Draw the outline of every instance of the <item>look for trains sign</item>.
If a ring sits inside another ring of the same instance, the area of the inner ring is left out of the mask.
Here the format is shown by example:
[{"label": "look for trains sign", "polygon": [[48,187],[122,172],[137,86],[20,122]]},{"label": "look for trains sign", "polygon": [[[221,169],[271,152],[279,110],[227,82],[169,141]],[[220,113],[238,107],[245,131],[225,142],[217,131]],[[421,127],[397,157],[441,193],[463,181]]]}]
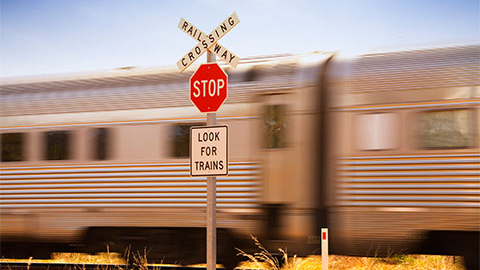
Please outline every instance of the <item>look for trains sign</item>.
[{"label": "look for trains sign", "polygon": [[205,127],[192,127],[190,133],[191,138],[190,139],[191,144],[190,147],[190,172],[192,176],[219,176],[228,174],[228,126],[207,126]]}]

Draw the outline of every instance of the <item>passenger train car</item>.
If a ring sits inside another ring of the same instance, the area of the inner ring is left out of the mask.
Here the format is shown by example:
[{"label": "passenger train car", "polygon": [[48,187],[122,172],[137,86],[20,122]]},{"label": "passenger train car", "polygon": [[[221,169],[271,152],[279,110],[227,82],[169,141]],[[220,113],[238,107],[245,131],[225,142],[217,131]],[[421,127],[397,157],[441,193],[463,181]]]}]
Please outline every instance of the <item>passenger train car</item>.
[{"label": "passenger train car", "polygon": [[[289,252],[302,255],[319,253],[320,227],[329,227],[331,248],[334,253],[367,256],[382,256],[400,253],[461,254],[471,268],[478,266],[480,218],[479,159],[480,45],[461,46],[366,54],[350,59],[331,54],[313,53],[297,55],[289,54],[243,59],[236,70],[224,67],[229,76],[229,97],[217,113],[217,124],[229,126],[229,175],[217,178],[218,261],[231,269],[238,260],[236,248],[247,250],[253,246],[248,236],[255,235],[270,250],[287,247]],[[206,197],[206,177],[191,177],[189,173],[189,131],[192,126],[205,125],[207,116],[198,112],[189,99],[188,81],[193,71],[180,73],[172,69],[123,68],[105,72],[3,79],[0,92],[1,172],[0,225],[2,256],[46,256],[53,251],[71,250],[92,252],[106,251],[142,250],[146,247],[152,260],[188,264],[205,261]]]}]

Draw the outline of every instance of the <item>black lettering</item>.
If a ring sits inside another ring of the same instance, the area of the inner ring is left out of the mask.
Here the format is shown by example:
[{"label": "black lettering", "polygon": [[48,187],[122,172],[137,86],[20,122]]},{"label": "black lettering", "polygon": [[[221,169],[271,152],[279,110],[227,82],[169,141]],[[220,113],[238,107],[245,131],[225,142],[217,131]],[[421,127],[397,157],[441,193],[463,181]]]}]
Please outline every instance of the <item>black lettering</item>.
[{"label": "black lettering", "polygon": [[222,47],[217,43],[218,44],[215,44],[214,52],[216,53],[220,53],[219,52]]},{"label": "black lettering", "polygon": [[198,172],[199,169],[199,161],[195,161],[195,167]]},{"label": "black lettering", "polygon": [[219,133],[221,132],[215,132],[215,141],[220,141],[219,137]]},{"label": "black lettering", "polygon": [[209,135],[208,139],[209,137],[209,141],[213,141],[214,139],[214,133],[212,132],[211,132],[207,135]]},{"label": "black lettering", "polygon": [[219,161],[219,169],[222,170],[224,169],[223,160]]},{"label": "black lettering", "polygon": [[197,33],[197,29],[195,29],[195,31],[193,35],[191,36],[195,37]]},{"label": "black lettering", "polygon": [[202,161],[200,161],[200,170],[205,170],[204,167],[204,162]]},{"label": "black lettering", "polygon": [[197,41],[200,41],[198,42],[202,41],[202,34],[200,31],[199,34],[197,38]]},{"label": "black lettering", "polygon": [[217,35],[218,38],[219,36],[218,31],[216,29],[215,31]]},{"label": "black lettering", "polygon": [[209,37],[211,43],[213,43],[215,40],[212,34],[210,34]]},{"label": "black lettering", "polygon": [[185,63],[185,58],[182,58],[182,62],[181,60],[183,66],[185,66],[183,67],[187,66],[187,63]]},{"label": "black lettering", "polygon": [[220,24],[220,27],[223,32],[223,33],[227,32],[227,28],[224,22],[221,26]]},{"label": "black lettering", "polygon": [[196,46],[195,49],[195,53],[197,53],[199,55],[201,52],[201,48],[198,46]]},{"label": "black lettering", "polygon": [[202,44],[205,50],[206,49],[208,48],[208,44],[207,44],[206,40],[202,40]]},{"label": "black lettering", "polygon": [[198,135],[198,142],[202,142],[201,137],[199,132]]},{"label": "black lettering", "polygon": [[217,170],[218,170],[218,161],[212,161],[212,169]]},{"label": "black lettering", "polygon": [[203,142],[207,142],[208,140],[208,133],[203,133]]},{"label": "black lettering", "polygon": [[222,55],[221,57],[225,59],[226,61],[227,59],[227,51],[225,51]]},{"label": "black lettering", "polygon": [[202,147],[201,152],[202,157],[203,155],[204,151],[206,155],[207,156],[216,155],[216,150],[218,149],[214,146],[210,147]]},{"label": "black lettering", "polygon": [[211,164],[208,162],[206,162],[205,165],[205,170],[210,170],[211,168],[210,169]]},{"label": "black lettering", "polygon": [[235,57],[232,53],[230,56],[230,59],[229,63],[231,63],[231,62]]},{"label": "black lettering", "polygon": [[182,26],[182,30],[186,31],[188,26],[188,22],[184,21],[184,24]]},{"label": "black lettering", "polygon": [[235,22],[231,16],[230,18],[229,16],[228,21],[230,25],[231,26],[232,26],[236,23]]},{"label": "black lettering", "polygon": [[195,59],[195,58],[192,52],[189,52],[188,54],[190,62],[191,61],[194,59]]},{"label": "black lettering", "polygon": [[188,33],[193,36],[193,26],[191,26],[187,32]]}]

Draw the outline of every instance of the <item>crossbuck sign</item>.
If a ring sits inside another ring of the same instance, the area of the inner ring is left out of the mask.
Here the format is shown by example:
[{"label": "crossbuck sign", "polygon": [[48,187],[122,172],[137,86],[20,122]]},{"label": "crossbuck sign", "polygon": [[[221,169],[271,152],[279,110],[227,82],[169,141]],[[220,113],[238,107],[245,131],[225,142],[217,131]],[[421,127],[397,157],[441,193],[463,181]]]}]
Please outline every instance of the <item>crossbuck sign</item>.
[{"label": "crossbuck sign", "polygon": [[222,59],[235,68],[240,60],[240,58],[217,42],[221,38],[240,22],[236,13],[234,12],[218,26],[208,35],[207,35],[192,24],[181,17],[178,27],[184,32],[189,35],[198,42],[194,48],[193,48],[178,61],[177,64],[178,69],[182,72],[187,68],[204,53],[209,50],[217,55],[221,59]]}]

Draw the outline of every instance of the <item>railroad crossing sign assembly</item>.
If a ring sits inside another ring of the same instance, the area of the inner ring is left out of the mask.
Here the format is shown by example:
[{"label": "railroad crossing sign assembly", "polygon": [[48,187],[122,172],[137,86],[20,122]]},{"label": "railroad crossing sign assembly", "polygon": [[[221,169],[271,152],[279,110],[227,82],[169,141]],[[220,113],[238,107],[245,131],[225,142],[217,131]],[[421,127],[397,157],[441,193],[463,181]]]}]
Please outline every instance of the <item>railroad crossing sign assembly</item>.
[{"label": "railroad crossing sign assembly", "polygon": [[184,32],[189,35],[198,42],[194,48],[193,48],[178,61],[177,62],[177,66],[180,72],[182,72],[187,68],[205,52],[209,50],[228,63],[235,68],[240,60],[240,58],[218,43],[218,40],[231,30],[235,26],[240,22],[236,13],[235,11],[208,35],[204,33],[192,24],[181,17],[178,27]]},{"label": "railroad crossing sign assembly", "polygon": [[216,112],[223,103],[227,97],[228,81],[228,75],[215,63],[208,63],[206,64],[202,64],[194,74],[190,77],[190,99],[202,113],[209,112]]},{"label": "railroad crossing sign assembly", "polygon": [[228,126],[204,126],[196,127],[192,127],[190,133],[191,138],[190,153],[190,172],[192,176],[220,176],[228,174]]},{"label": "railroad crossing sign assembly", "polygon": [[228,175],[228,126],[216,126],[216,112],[223,103],[227,97],[228,81],[228,76],[215,62],[215,54],[232,66],[236,67],[240,59],[217,41],[239,23],[238,15],[234,12],[208,35],[204,33],[183,18],[179,21],[178,28],[199,42],[176,63],[178,68],[181,73],[204,53],[208,50],[207,59],[208,64],[204,64],[190,77],[190,99],[199,110],[207,113],[207,126],[199,127],[192,127],[190,131],[190,176],[207,176],[207,247],[206,252],[207,270],[216,270],[216,264],[216,176]]}]

